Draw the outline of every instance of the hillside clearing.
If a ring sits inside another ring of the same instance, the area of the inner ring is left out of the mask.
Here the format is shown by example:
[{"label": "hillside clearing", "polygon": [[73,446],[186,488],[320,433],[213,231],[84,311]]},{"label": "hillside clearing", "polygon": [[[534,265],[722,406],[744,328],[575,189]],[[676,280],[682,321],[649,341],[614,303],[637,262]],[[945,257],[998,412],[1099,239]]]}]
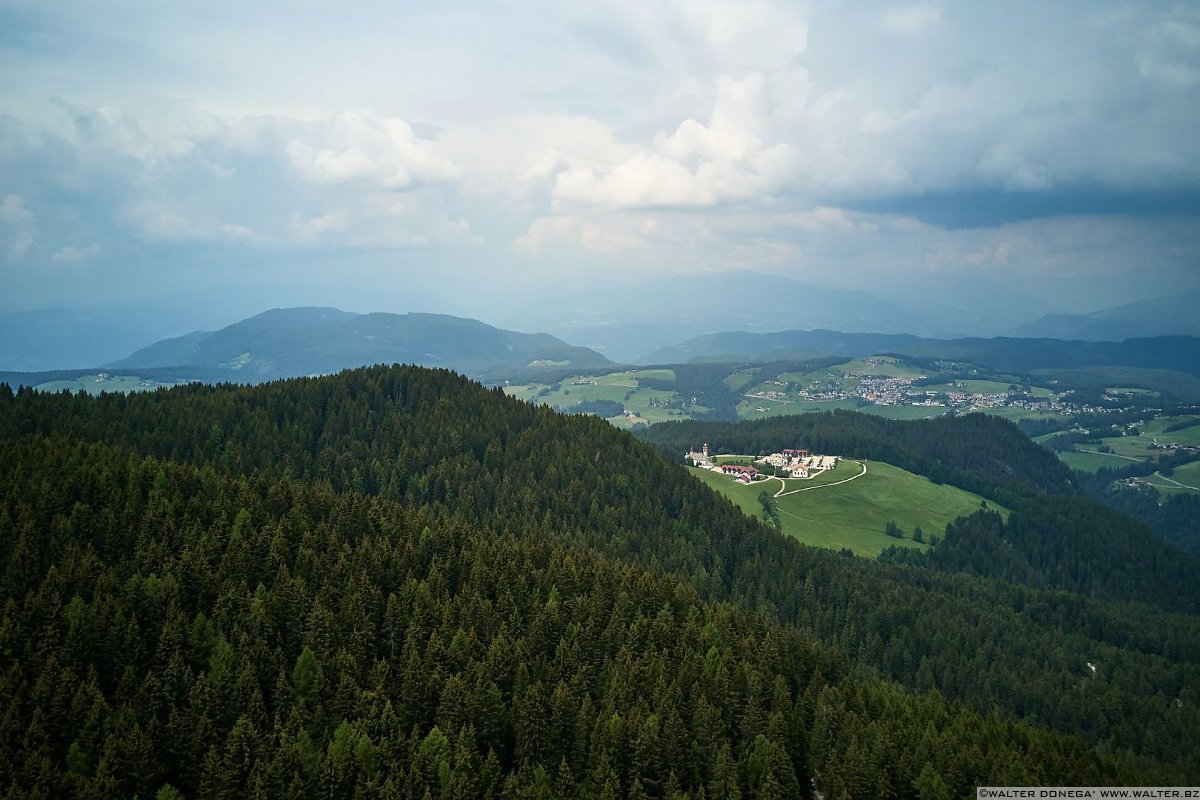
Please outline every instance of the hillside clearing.
[{"label": "hillside clearing", "polygon": [[[849,549],[857,555],[874,557],[892,545],[921,548],[927,547],[931,536],[941,537],[946,524],[981,507],[984,498],[952,486],[935,484],[927,478],[883,462],[866,461],[867,472],[860,478],[820,490],[787,494],[771,500],[779,518],[782,532],[806,544],[833,549]],[[698,478],[733,502],[746,514],[766,519],[758,496],[762,491],[772,496],[778,489],[778,481],[766,481],[745,486],[712,471],[689,468]],[[888,522],[894,522],[905,534],[901,540],[883,533]],[[918,526],[922,529],[926,544],[912,541],[912,529]],[[848,477],[861,471],[857,462],[844,462]],[[989,504],[1006,515],[1008,510]]]}]

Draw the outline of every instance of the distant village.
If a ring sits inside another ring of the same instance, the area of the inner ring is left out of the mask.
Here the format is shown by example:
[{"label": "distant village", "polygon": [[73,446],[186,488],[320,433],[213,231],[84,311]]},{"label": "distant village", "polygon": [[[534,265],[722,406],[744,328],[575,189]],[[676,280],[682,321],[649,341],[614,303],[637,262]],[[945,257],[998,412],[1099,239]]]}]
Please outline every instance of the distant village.
[{"label": "distant village", "polygon": [[[997,393],[969,392],[964,381],[954,381],[955,390],[947,391],[943,388],[925,389],[912,385],[918,381],[925,380],[926,376],[906,377],[892,377],[859,372],[844,374],[843,379],[858,381],[854,388],[845,388],[840,380],[812,381],[808,387],[776,381],[767,381],[782,388],[745,394],[747,398],[783,403],[794,401],[832,401],[848,399],[859,399],[881,406],[907,405],[946,408],[1018,408],[1040,412],[1075,413],[1104,410],[1097,407],[1081,406],[1058,399],[1046,397],[1034,397],[1023,391],[1012,391]],[[886,363],[880,359],[865,359],[869,363]]]},{"label": "distant village", "polygon": [[[808,479],[818,474],[835,468],[839,460],[838,456],[811,454],[807,449],[786,449],[755,459],[754,463],[772,467],[774,476],[783,471],[788,478],[799,479]],[[706,441],[699,451],[692,449],[684,454],[685,461],[699,468],[723,473],[732,477],[740,483],[749,484],[758,479],[767,477],[761,470],[753,466],[741,464],[716,464],[711,460],[709,446]]]}]

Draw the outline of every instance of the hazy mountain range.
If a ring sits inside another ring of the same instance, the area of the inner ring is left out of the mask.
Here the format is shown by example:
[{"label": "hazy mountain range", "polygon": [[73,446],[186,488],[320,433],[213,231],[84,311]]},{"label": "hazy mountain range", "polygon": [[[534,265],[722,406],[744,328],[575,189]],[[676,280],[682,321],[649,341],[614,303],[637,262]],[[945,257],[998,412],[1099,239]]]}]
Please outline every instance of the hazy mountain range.
[{"label": "hazy mountain range", "polygon": [[1185,336],[1154,337],[1112,342],[1001,337],[989,338],[935,339],[904,335],[848,333],[824,330],[756,334],[737,331],[699,336],[675,346],[659,349],[642,360],[645,364],[674,364],[692,361],[775,361],[803,359],[821,355],[855,357],[887,353],[919,358],[969,362],[999,370],[1023,373],[1041,369],[1073,369],[1095,367],[1135,367],[1141,369],[1170,370],[1200,377],[1200,338]]},{"label": "hazy mountain range", "polygon": [[[659,279],[632,285],[600,284],[578,292],[531,300],[498,302],[485,308],[452,303],[455,315],[332,312],[259,315],[220,329],[240,317],[218,312],[213,298],[170,298],[134,306],[0,312],[0,371],[39,371],[109,365],[124,367],[233,365],[247,352],[250,359],[236,366],[245,375],[304,374],[383,360],[455,366],[476,373],[483,362],[512,366],[523,358],[589,364],[602,357],[618,362],[679,360],[721,354],[710,349],[692,352],[694,337],[727,332],[763,333],[792,330],[907,335],[941,339],[1005,336],[1103,341],[1172,334],[1200,335],[1200,293],[1195,292],[1081,314],[1065,314],[1051,304],[986,282],[881,287],[871,292],[833,288],[750,272],[729,272],[677,280]],[[451,306],[415,296],[388,300],[410,309]],[[790,354],[810,354],[811,342],[797,351],[793,342],[784,346]],[[563,359],[554,354],[573,345],[595,352],[573,351]],[[818,352],[837,354],[833,341],[823,341]],[[486,319],[482,322],[450,322],[471,317]],[[249,337],[256,346],[238,343]]]},{"label": "hazy mountain range", "polygon": [[579,292],[541,299],[507,313],[498,309],[496,324],[545,330],[565,340],[595,349],[616,361],[633,361],[661,347],[701,334],[735,330],[755,332],[819,328],[852,332],[903,333],[943,338],[972,335],[993,336],[1007,333],[1015,321],[1031,321],[1061,308],[983,280],[942,285],[907,283],[871,291],[849,290],[750,272],[726,272],[683,279],[658,279],[637,284],[598,285]]},{"label": "hazy mountain range", "polygon": [[1129,338],[1179,334],[1200,336],[1200,290],[1171,296],[1141,301],[1085,314],[1053,314],[1013,328],[1011,333],[1015,336],[1098,341],[1117,341]]},{"label": "hazy mountain range", "polygon": [[572,346],[548,334],[528,334],[499,329],[475,320],[436,314],[357,314],[336,309],[307,307],[268,311],[214,332],[197,332],[155,343],[105,366],[125,370],[161,367],[193,367],[205,370],[227,370],[248,381],[333,372],[350,367],[376,363],[406,363],[444,367],[484,378],[495,371],[566,367],[591,368],[609,365],[608,360],[591,350]]}]

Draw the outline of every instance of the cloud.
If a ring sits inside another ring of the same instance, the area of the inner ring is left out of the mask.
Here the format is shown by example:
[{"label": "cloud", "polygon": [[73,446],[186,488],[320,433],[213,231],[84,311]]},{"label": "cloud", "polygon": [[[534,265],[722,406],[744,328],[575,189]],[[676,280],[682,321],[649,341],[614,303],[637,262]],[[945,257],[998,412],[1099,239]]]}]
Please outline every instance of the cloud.
[{"label": "cloud", "polygon": [[626,219],[600,219],[592,217],[566,216],[541,217],[534,221],[527,233],[514,240],[513,245],[519,251],[531,254],[541,254],[544,250],[576,245],[594,253],[609,254],[639,249],[645,245],[648,237],[657,231],[658,224],[652,217],[637,221]]},{"label": "cloud", "polygon": [[894,32],[904,34],[913,34],[927,29],[937,24],[941,18],[941,9],[931,3],[919,3],[915,5],[887,10],[882,17],[884,27]]},{"label": "cloud", "polygon": [[[850,10],[833,2],[802,5],[775,0],[602,0],[502,8],[476,2],[468,11],[380,4],[358,14],[332,15],[318,3],[288,9],[219,1],[202,20],[171,3],[97,10],[47,6],[37,17],[46,39],[16,36],[0,50],[0,186],[0,257],[63,263],[102,262],[120,275],[123,263],[226,263],[236,256],[282,276],[297,259],[338,265],[376,250],[399,263],[457,259],[481,275],[621,263],[647,270],[819,264],[829,271],[840,254],[885,271],[898,252],[913,270],[947,263],[998,270],[998,244],[977,239],[1000,229],[1080,231],[1077,218],[1117,219],[1155,246],[1137,254],[1188,271],[1175,253],[1197,253],[1196,229],[1167,224],[1200,216],[1200,6],[1073,0],[995,4],[870,0]],[[1008,266],[1051,262],[1017,236],[1007,247]],[[1060,255],[1063,271],[1091,256],[1085,238],[1063,236],[1081,255]],[[927,243],[935,259],[915,255]]]},{"label": "cloud", "polygon": [[1159,80],[1180,89],[1193,89],[1200,84],[1200,66],[1197,55],[1200,50],[1200,25],[1177,20],[1171,20],[1152,26],[1145,34],[1146,45],[1137,58],[1138,71],[1142,77]]},{"label": "cloud", "polygon": [[1048,169],[1041,165],[1030,163],[1012,148],[1005,145],[995,145],[989,149],[979,164],[979,169],[982,174],[999,182],[1005,190],[1031,191],[1049,188],[1053,183]]},{"label": "cloud", "polygon": [[[276,116],[222,117],[197,111],[166,119],[144,119],[115,107],[93,109],[56,101],[42,124],[0,125],[0,161],[14,185],[40,196],[51,196],[41,229],[55,263],[78,263],[135,243],[298,248],[320,247],[397,248],[432,244],[477,244],[479,239],[452,198],[461,170],[430,141],[419,138],[405,120],[351,111],[315,121]],[[12,230],[9,259],[23,257],[34,241],[35,221],[25,207],[24,194],[9,196],[2,221]],[[96,249],[77,244],[84,235],[94,237]]]},{"label": "cloud", "polygon": [[672,133],[656,132],[651,146],[632,143],[610,150],[620,156],[605,162],[593,159],[572,162],[556,175],[552,198],[555,208],[590,205],[619,209],[653,208],[657,207],[706,208],[768,194],[786,181],[793,157],[789,144],[770,140],[778,139],[769,116],[771,106],[765,75],[756,73],[736,79],[725,75],[716,80],[714,103],[706,123],[685,118]]},{"label": "cloud", "polygon": [[0,224],[4,225],[3,241],[6,251],[7,260],[15,262],[24,259],[34,242],[36,222],[33,213],[26,208],[22,197],[10,194],[5,196],[0,206]]},{"label": "cloud", "polygon": [[130,207],[120,216],[128,223],[135,227],[137,235],[146,241],[176,243],[226,243],[265,244],[271,241],[269,237],[260,234],[241,224],[206,215],[196,215],[185,213],[152,200],[144,200]]},{"label": "cloud", "polygon": [[310,140],[292,139],[286,145],[286,152],[293,167],[306,180],[317,184],[364,183],[390,189],[403,189],[452,181],[461,176],[461,171],[450,160],[439,155],[431,144],[417,138],[409,124],[399,119],[378,117],[362,112],[338,113],[329,125],[311,125],[304,129]]},{"label": "cloud", "polygon": [[94,242],[86,246],[79,248],[70,245],[62,247],[53,254],[50,259],[51,263],[55,265],[74,265],[86,263],[96,260],[102,254],[102,248],[100,244]]}]

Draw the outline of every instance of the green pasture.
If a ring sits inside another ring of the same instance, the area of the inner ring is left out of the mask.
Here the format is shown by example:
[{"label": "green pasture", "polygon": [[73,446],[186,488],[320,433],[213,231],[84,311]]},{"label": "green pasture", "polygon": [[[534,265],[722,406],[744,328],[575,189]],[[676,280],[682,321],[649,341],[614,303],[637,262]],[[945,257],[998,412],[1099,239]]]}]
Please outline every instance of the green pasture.
[{"label": "green pasture", "polygon": [[928,374],[928,372],[912,366],[893,357],[871,357],[862,359],[855,359],[833,367],[834,370],[841,370],[847,373],[858,373],[875,376],[917,378]]},{"label": "green pasture", "polygon": [[[795,400],[785,403],[754,398],[744,398],[736,405],[736,413],[740,419],[759,419],[774,416],[802,414],[806,413],[831,411],[835,409],[858,410],[860,401],[854,398],[826,401],[801,401]],[[757,408],[765,408],[767,411],[759,412]]]},{"label": "green pasture", "polygon": [[1059,430],[1033,437],[1032,441],[1041,444],[1046,444],[1057,438],[1071,433],[1071,430]]},{"label": "green pasture", "polygon": [[[1200,446],[1200,417],[1190,416],[1176,416],[1174,417],[1164,417],[1148,421],[1144,427],[1142,437],[1152,440],[1156,438],[1161,443],[1175,443],[1185,446]],[[1179,430],[1165,431],[1167,427],[1187,420],[1193,420],[1197,423]]]},{"label": "green pasture", "polygon": [[886,406],[870,404],[857,409],[864,413],[891,419],[906,420],[931,418],[945,415],[950,410],[945,407],[932,406],[894,405]]},{"label": "green pasture", "polygon": [[1186,492],[1193,493],[1200,492],[1200,461],[1195,461],[1175,468],[1169,476],[1157,474],[1145,477],[1146,482],[1165,492]]},{"label": "green pasture", "polygon": [[[1100,441],[1117,455],[1142,460],[1163,453],[1162,449],[1153,446],[1153,436],[1133,436],[1122,436],[1104,437]],[[1094,449],[1090,444],[1077,445],[1077,448]]]},{"label": "green pasture", "polygon": [[1096,472],[1102,468],[1119,468],[1130,465],[1132,462],[1127,459],[1116,455],[1094,452],[1086,452],[1070,451],[1058,453],[1059,459],[1073,470],[1084,472]]},{"label": "green pasture", "polygon": [[646,379],[673,381],[675,377],[674,371],[669,369],[647,369],[617,372],[601,375],[582,374],[569,377],[555,384],[527,384],[506,386],[505,393],[523,400],[546,405],[566,411],[583,402],[603,400],[619,403],[626,409],[638,414],[639,420],[630,420],[621,416],[608,418],[615,426],[627,428],[639,422],[650,424],[663,421],[690,418],[694,414],[708,412],[708,407],[691,405],[685,400],[683,408],[664,408],[664,404],[680,402],[678,394],[672,390],[642,388],[640,381]]},{"label": "green pasture", "polygon": [[[847,548],[859,555],[874,557],[892,545],[921,548],[929,546],[911,541],[913,526],[921,526],[927,543],[931,535],[942,538],[946,524],[979,508],[983,498],[951,486],[934,484],[926,478],[882,462],[867,461],[867,474],[847,483],[788,495],[773,500],[784,533],[810,545],[834,549]],[[746,513],[763,518],[762,508],[757,496],[764,490],[773,495],[780,485],[775,479],[746,486],[718,473],[693,469],[693,474],[733,502]],[[896,539],[885,535],[884,530],[889,521],[893,521],[905,532],[905,539]],[[838,468],[850,468],[853,475],[858,469],[856,462],[843,462]],[[1008,511],[989,504],[1003,513]],[[789,482],[789,487],[802,482]]]},{"label": "green pasture", "polygon": [[980,413],[985,413],[1005,418],[1015,422],[1021,419],[1049,420],[1062,420],[1065,427],[1069,422],[1072,416],[1053,412],[1040,411],[1014,407],[975,409]]},{"label": "green pasture", "polygon": [[749,368],[736,371],[730,374],[723,379],[724,385],[732,391],[742,391],[750,384],[757,372],[757,368]]},{"label": "green pasture", "polygon": [[987,380],[972,379],[968,380],[960,380],[955,382],[958,386],[951,390],[975,394],[1007,394],[1011,384],[997,381]]},{"label": "green pasture", "polygon": [[156,381],[142,379],[137,376],[109,376],[101,381],[96,373],[72,379],[52,381],[37,385],[35,390],[53,393],[68,390],[75,393],[81,390],[96,396],[102,392],[119,392],[123,393],[149,391],[171,384],[163,384]]}]

